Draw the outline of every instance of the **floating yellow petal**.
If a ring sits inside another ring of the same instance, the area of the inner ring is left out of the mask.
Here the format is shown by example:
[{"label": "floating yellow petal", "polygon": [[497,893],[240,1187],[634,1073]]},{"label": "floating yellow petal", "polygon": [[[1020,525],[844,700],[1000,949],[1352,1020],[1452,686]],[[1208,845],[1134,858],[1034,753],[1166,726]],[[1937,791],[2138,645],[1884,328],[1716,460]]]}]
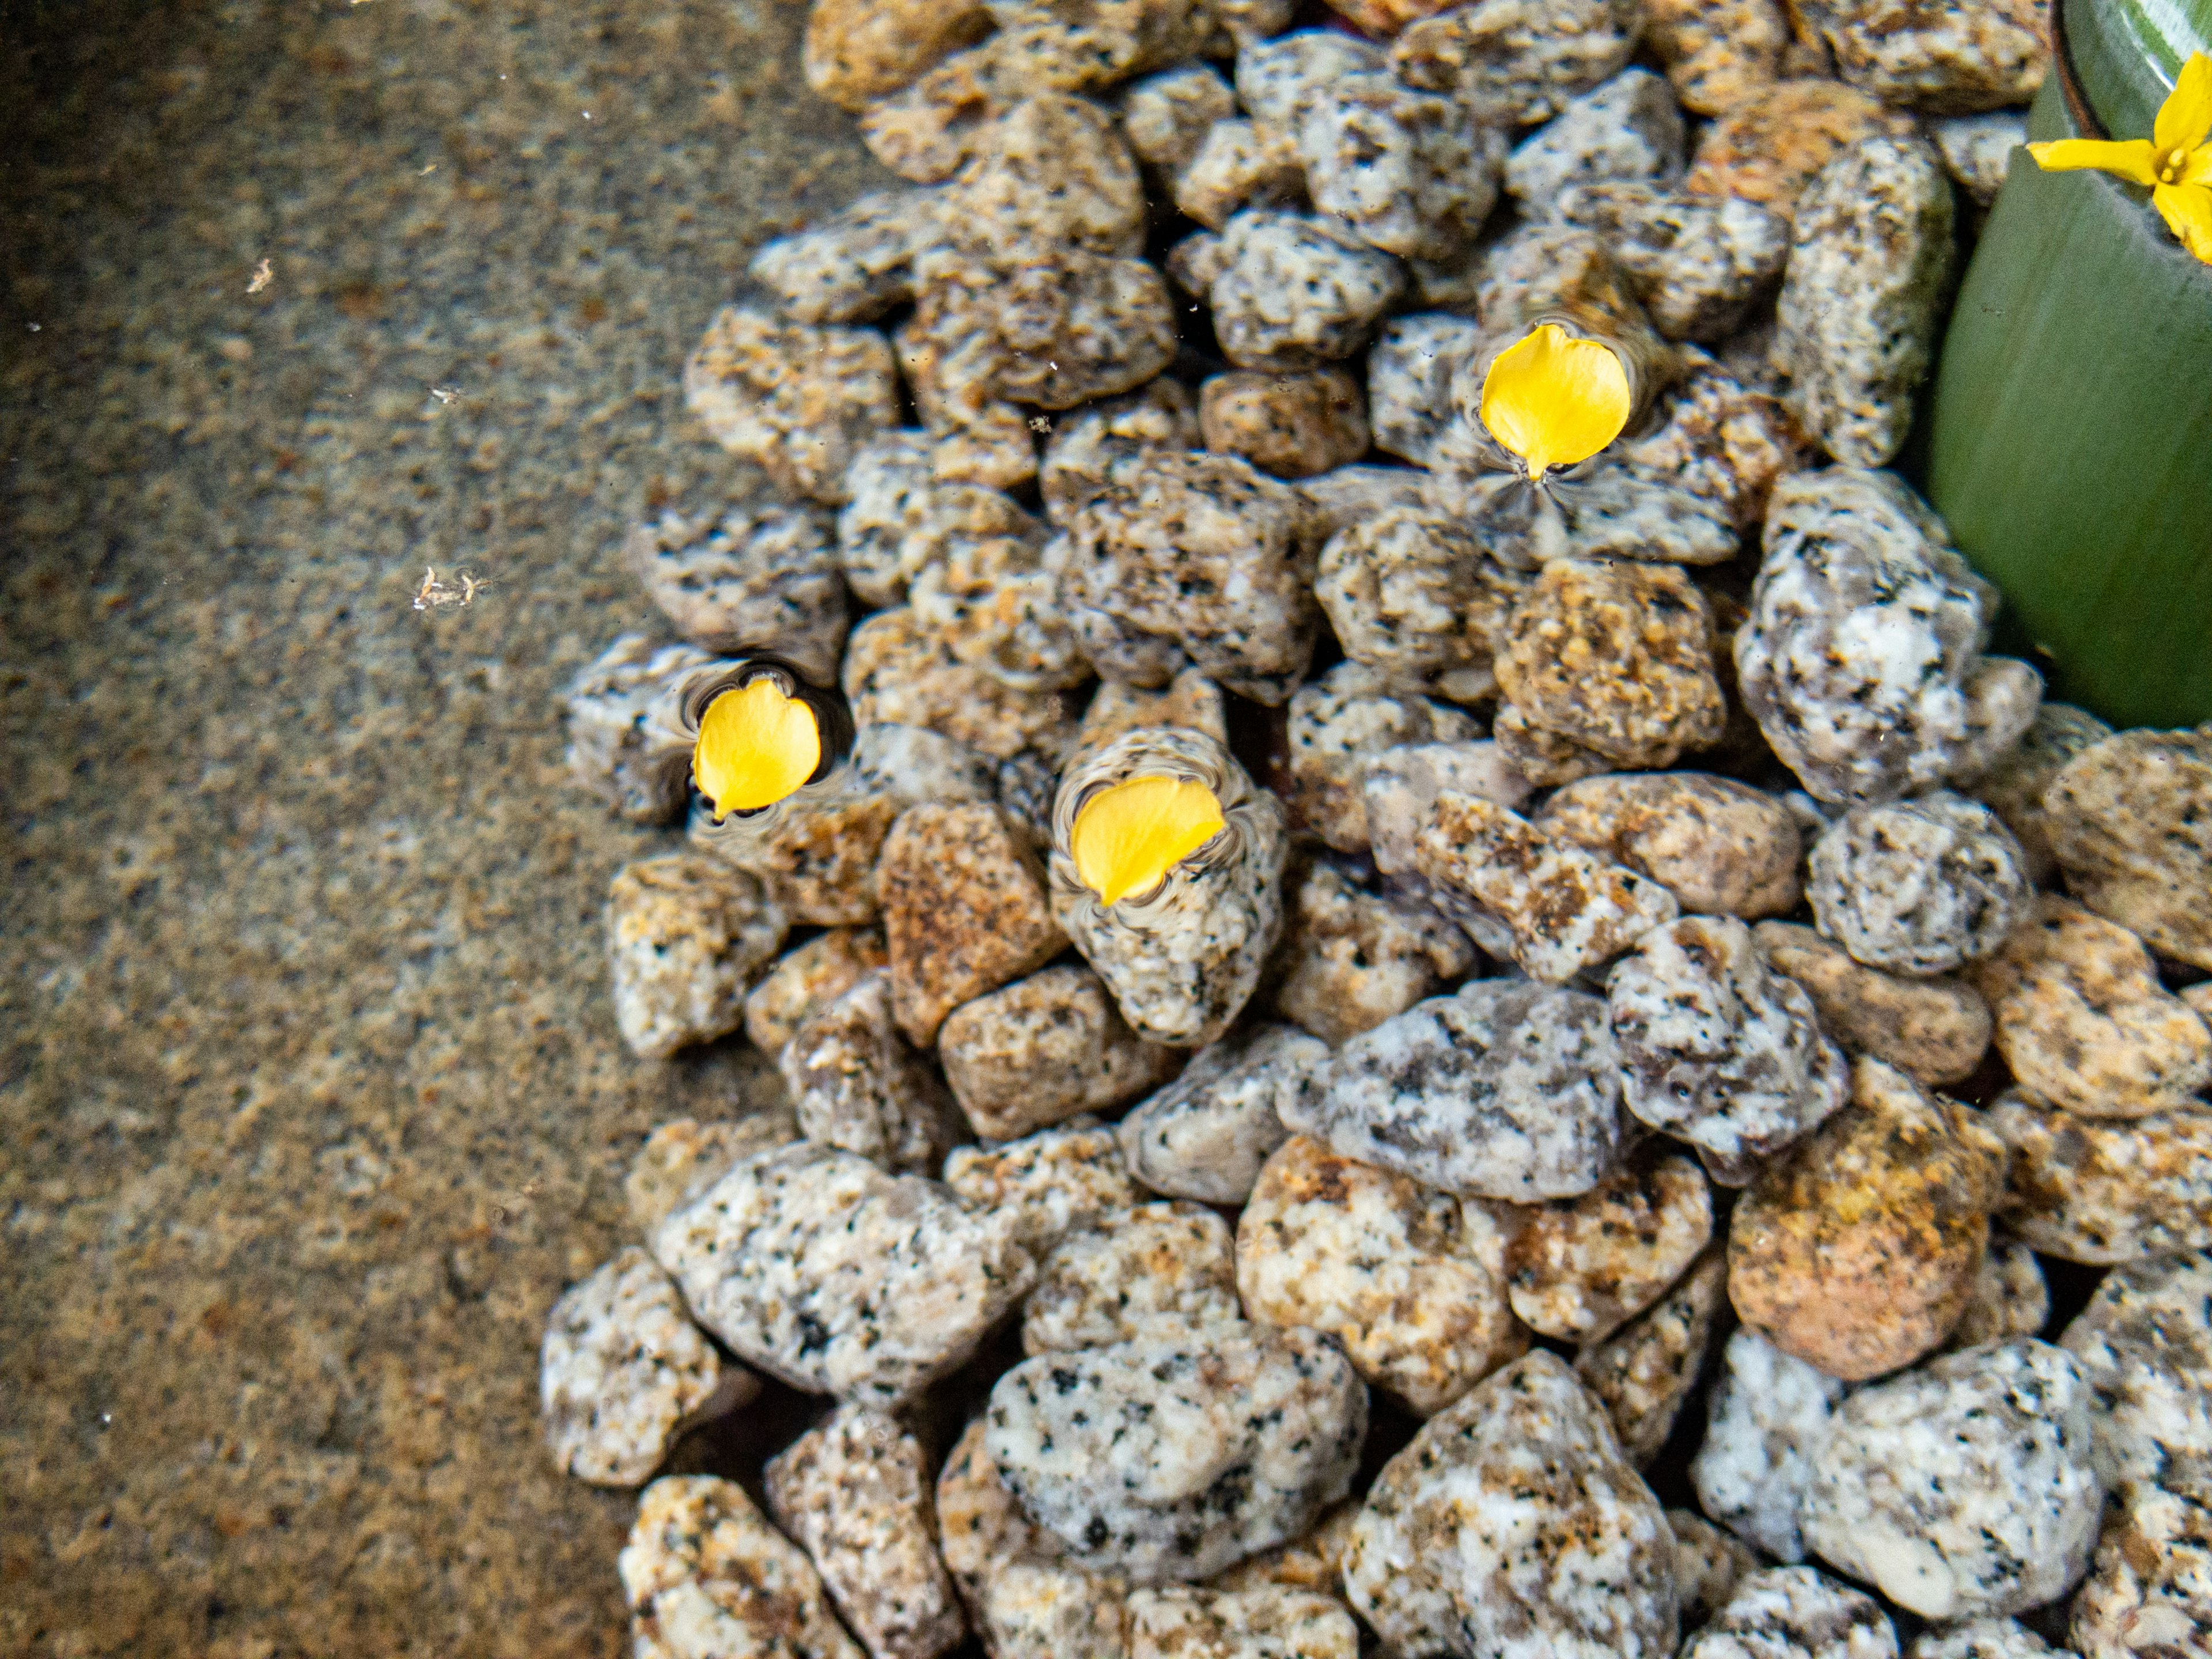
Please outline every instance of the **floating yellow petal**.
[{"label": "floating yellow petal", "polygon": [[715,696],[704,712],[693,755],[693,775],[719,817],[735,811],[757,811],[785,799],[805,783],[821,763],[822,739],[817,716],[805,702],[787,696],[772,678],[762,677]]},{"label": "floating yellow petal", "polygon": [[1224,818],[1218,799],[1201,782],[1144,775],[1101,791],[1084,803],[1073,826],[1071,849],[1079,878],[1109,906],[1130,894],[1151,890],[1174,867],[1224,830]]},{"label": "floating yellow petal", "polygon": [[1626,371],[1618,354],[1601,343],[1576,338],[1557,324],[1542,324],[1492,362],[1483,384],[1480,417],[1494,438],[1522,462],[1532,479],[1540,481],[1548,469],[1577,464],[1601,451],[1620,434],[1631,414],[1633,402]]},{"label": "floating yellow petal", "polygon": [[2158,151],[2196,150],[2212,138],[2212,58],[2200,52],[2193,54],[2182,67],[2173,89],[2154,118],[2153,142]]},{"label": "floating yellow petal", "polygon": [[2146,140],[2108,141],[2071,139],[2027,145],[2028,150],[2041,169],[2051,171],[2094,169],[2109,172],[2145,186],[2156,184],[2155,150]]},{"label": "floating yellow petal", "polygon": [[2161,185],[2153,191],[2152,203],[2186,250],[2201,261],[2212,264],[2212,190],[2202,185]]}]

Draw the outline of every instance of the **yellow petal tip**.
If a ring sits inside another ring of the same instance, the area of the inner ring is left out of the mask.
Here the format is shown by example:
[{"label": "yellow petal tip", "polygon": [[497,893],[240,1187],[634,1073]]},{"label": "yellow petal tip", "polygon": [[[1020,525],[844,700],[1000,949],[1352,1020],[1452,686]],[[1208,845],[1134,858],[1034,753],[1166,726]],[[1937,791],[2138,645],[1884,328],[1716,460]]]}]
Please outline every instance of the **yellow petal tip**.
[{"label": "yellow petal tip", "polygon": [[787,696],[772,677],[763,676],[716,696],[703,712],[693,756],[693,777],[719,819],[732,811],[752,811],[776,804],[804,785],[819,766],[823,748],[817,715],[803,701]]},{"label": "yellow petal tip", "polygon": [[1576,465],[1605,449],[1625,428],[1634,403],[1626,370],[1619,354],[1601,342],[1577,338],[1557,324],[1541,324],[1497,357],[1484,379],[1480,412],[1482,422],[1498,441],[1520,460],[1532,479],[1540,481],[1547,470]]},{"label": "yellow petal tip", "polygon": [[1225,822],[1218,800],[1204,784],[1190,780],[1146,775],[1109,787],[1089,798],[1076,815],[1071,836],[1071,851],[1079,879],[1107,905],[1155,887],[1176,866],[1221,832]]}]

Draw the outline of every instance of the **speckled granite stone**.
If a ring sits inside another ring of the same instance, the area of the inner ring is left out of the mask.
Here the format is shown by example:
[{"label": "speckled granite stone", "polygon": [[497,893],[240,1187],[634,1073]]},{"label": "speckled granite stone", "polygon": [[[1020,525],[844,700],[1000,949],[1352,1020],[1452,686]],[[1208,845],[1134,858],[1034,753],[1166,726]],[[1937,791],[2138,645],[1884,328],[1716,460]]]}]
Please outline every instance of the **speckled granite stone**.
[{"label": "speckled granite stone", "polygon": [[1781,1567],[1753,1573],[1737,1584],[1735,1594],[1684,1651],[1685,1659],[1897,1659],[1898,1646],[1893,1626],[1875,1601],[1810,1568]]},{"label": "speckled granite stone", "polygon": [[1725,1250],[1716,1246],[1701,1256],[1664,1297],[1606,1339],[1581,1350],[1574,1362],[1577,1377],[1607,1409],[1625,1456],[1640,1469],[1650,1465],[1667,1443],[1686,1399],[1702,1376],[1712,1340],[1727,1306]]},{"label": "speckled granite stone", "polygon": [[630,1604],[634,1659],[742,1659],[772,1643],[793,1659],[860,1659],[861,1650],[836,1621],[817,1574],[804,1553],[767,1522],[738,1484],[709,1475],[666,1478],[647,1489],[617,1565]]},{"label": "speckled granite stone", "polygon": [[1249,1326],[1030,1358],[1002,1376],[992,1389],[986,1443],[1008,1486],[1079,1563],[1120,1571],[1145,1583],[1201,1578],[1297,1534],[1348,1488],[1367,1425],[1366,1389],[1335,1345],[1314,1332]]},{"label": "speckled granite stone", "polygon": [[1217,1212],[1196,1203],[1177,1200],[1146,1204],[1108,1217],[1063,1239],[1044,1259],[1036,1285],[1024,1302],[1021,1325],[1023,1349],[1027,1355],[1106,1346],[1158,1334],[1175,1339],[1243,1322],[1236,1282],[1234,1238],[1229,1225]]},{"label": "speckled granite stone", "polygon": [[2023,1091],[2011,1090],[1991,1104],[1985,1121],[2011,1151],[2011,1167],[2000,1212],[2006,1227],[2039,1252],[2068,1261],[2112,1265],[2171,1251],[2212,1247],[2212,1109],[2202,1104],[2128,1121],[2098,1121],[2051,1108]]},{"label": "speckled granite stone", "polygon": [[2162,1481],[2130,1483],[2118,1492],[2113,1516],[2098,1546],[2094,1570],[2073,1604],[2070,1639],[2086,1659],[2151,1659],[2154,1655],[2199,1652],[2212,1638],[2212,1593],[2207,1589],[2212,1559],[2212,1462],[2195,1457],[2175,1468]]},{"label": "speckled granite stone", "polygon": [[1117,1129],[1129,1170],[1145,1185],[1165,1195],[1226,1205],[1243,1204],[1268,1155],[1290,1134],[1285,1119],[1308,1109],[1323,1085],[1332,1058],[1327,1043],[1291,1026],[1257,1024],[1197,1051],[1176,1079],[1130,1110]]},{"label": "speckled granite stone", "polygon": [[2199,967],[2212,966],[2212,922],[2201,899],[2212,874],[2212,835],[2207,835],[2207,801],[2212,799],[2212,731],[2126,732],[2093,744],[2071,760],[2045,789],[2045,799],[2051,842],[2073,893],[2092,909],[2130,929],[2164,954]]},{"label": "speckled granite stone", "polygon": [[1454,706],[1391,688],[1384,674],[1358,660],[1347,660],[1291,694],[1285,727],[1291,786],[1288,803],[1301,824],[1338,851],[1358,852],[1368,848],[1369,834],[1362,782],[1367,763],[1378,755],[1401,747],[1473,740],[1480,730],[1474,718]]},{"label": "speckled granite stone", "polygon": [[1391,53],[1392,70],[1412,86],[1455,94],[1480,119],[1496,125],[1526,125],[1549,119],[1575,94],[1598,84],[1627,63],[1640,20],[1630,0],[1477,0],[1414,23],[1401,33]]},{"label": "speckled granite stone", "polygon": [[1694,1161],[1675,1154],[1635,1161],[1578,1198],[1553,1201],[1529,1211],[1506,1249],[1509,1294],[1516,1315],[1542,1334],[1586,1343],[1599,1341],[1667,1291],[1700,1253],[1712,1235],[1711,1188]]},{"label": "speckled granite stone", "polygon": [[1325,1042],[1336,1046],[1420,1001],[1475,966],[1476,953],[1462,929],[1434,911],[1407,898],[1365,890],[1331,864],[1315,862],[1286,893],[1285,932],[1270,970],[1281,975],[1272,994],[1279,1012]]},{"label": "speckled granite stone", "polygon": [[1801,896],[1802,837],[1786,809],[1772,798],[1731,780],[1694,772],[1605,775],[1571,784],[1552,794],[1531,820],[1547,833],[1572,842],[1657,882],[1674,894],[1685,912],[1755,918],[1794,910]]},{"label": "speckled granite stone", "polygon": [[2090,1389],[2095,1460],[2101,1477],[2115,1490],[2124,1480],[2158,1479],[2176,1462],[2212,1455],[2212,1255],[2198,1249],[2124,1264],[2106,1277],[2087,1306],[2066,1328],[2060,1342],[2079,1361]]},{"label": "speckled granite stone", "polygon": [[1352,1603],[1396,1651],[1428,1659],[1663,1659],[1673,1653],[1678,1626],[1673,1540],[1656,1499],[1622,1459],[1603,1412],[1556,1355],[1539,1351],[1488,1379],[1430,1421],[1380,1474],[1354,1526],[1343,1572]]},{"label": "speckled granite stone", "polygon": [[1704,1513],[1768,1554],[1785,1562],[1799,1562],[1807,1552],[1801,1522],[1804,1495],[1812,1478],[1812,1458],[1825,1437],[1832,1411],[1848,1391],[1848,1385],[1780,1350],[1753,1328],[1738,1328],[1724,1346],[1719,1373],[1707,1398],[1707,1429],[1690,1472]]},{"label": "speckled granite stone", "polygon": [[1867,965],[1913,976],[1947,972],[1996,950],[2027,915],[2032,891],[2015,841],[1996,814],[1979,803],[1940,790],[1900,802],[1855,807],[1820,835],[1808,854],[1806,893],[1820,930]]}]

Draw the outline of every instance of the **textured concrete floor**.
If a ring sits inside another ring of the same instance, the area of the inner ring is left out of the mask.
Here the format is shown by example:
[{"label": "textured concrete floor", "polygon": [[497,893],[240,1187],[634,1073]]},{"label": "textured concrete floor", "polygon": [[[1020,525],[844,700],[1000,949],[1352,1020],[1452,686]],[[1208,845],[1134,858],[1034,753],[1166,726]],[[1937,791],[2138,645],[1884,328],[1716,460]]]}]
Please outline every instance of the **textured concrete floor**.
[{"label": "textured concrete floor", "polygon": [[[626,1646],[613,1564],[629,1504],[554,1478],[535,1437],[535,1352],[544,1309],[617,1240],[622,1167],[649,1124],[678,1110],[731,1110],[756,1083],[742,1053],[655,1067],[622,1049],[607,1004],[598,912],[610,872],[653,838],[617,827],[565,782],[559,693],[575,667],[647,611],[617,566],[619,530],[648,500],[726,465],[685,421],[676,382],[682,357],[759,240],[854,195],[873,176],[846,118],[807,96],[797,68],[802,6],[758,0],[0,0],[0,830],[8,869],[0,952],[0,1655],[616,1654]],[[431,614],[410,607],[426,564],[489,580],[472,605]]]}]

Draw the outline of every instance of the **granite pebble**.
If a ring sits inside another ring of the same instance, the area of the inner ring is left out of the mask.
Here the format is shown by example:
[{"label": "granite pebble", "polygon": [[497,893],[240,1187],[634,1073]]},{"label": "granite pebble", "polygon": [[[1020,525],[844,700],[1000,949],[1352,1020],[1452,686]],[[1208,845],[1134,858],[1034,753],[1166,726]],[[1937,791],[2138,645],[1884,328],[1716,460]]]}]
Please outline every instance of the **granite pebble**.
[{"label": "granite pebble", "polygon": [[774,959],[787,929],[786,914],[754,877],[701,854],[679,853],[635,861],[618,871],[610,888],[605,918],[617,1023],[631,1050],[642,1057],[663,1060],[681,1048],[710,1041],[736,1030],[743,1022],[744,997],[755,977]]},{"label": "granite pebble", "polygon": [[1808,1553],[1802,1524],[1804,1496],[1812,1479],[1812,1459],[1827,1433],[1833,1412],[1850,1386],[1778,1347],[1754,1328],[1736,1329],[1723,1347],[1718,1374],[1708,1395],[1706,1431],[1689,1471],[1703,1512],[1763,1553],[1785,1563],[1800,1562]]},{"label": "granite pebble", "polygon": [[1767,921],[1754,929],[1754,939],[1771,967],[1801,985],[1810,997],[1823,1029],[1848,1053],[1871,1054],[1931,1087],[1960,1082],[1973,1073],[1992,1041],[1993,1018],[1989,1005],[1972,985],[1944,976],[1906,977],[1866,966],[1809,926]]},{"label": "granite pebble", "polygon": [[781,1051],[779,1065],[799,1125],[807,1141],[861,1156],[891,1175],[931,1175],[958,1137],[958,1126],[947,1091],[924,1054],[911,1047],[894,1020],[894,988],[885,971],[873,969],[803,1021]]},{"label": "granite pebble", "polygon": [[2000,1214],[2003,1225],[2039,1253],[2070,1261],[2110,1265],[2167,1252],[2212,1247],[2212,1109],[2202,1104],[2128,1121],[2099,1121],[2051,1108],[2021,1090],[2002,1095],[1985,1114],[1987,1125],[2011,1151],[2010,1173]]},{"label": "granite pebble", "polygon": [[1460,927],[1427,907],[1391,893],[1371,891],[1329,863],[1316,860],[1288,888],[1284,934],[1272,967],[1280,975],[1272,989],[1275,1011],[1334,1048],[1443,989],[1476,966],[1477,952]]},{"label": "granite pebble", "polygon": [[1043,1260],[1036,1285],[1023,1305],[1022,1346],[1025,1355],[1109,1346],[1158,1334],[1196,1340],[1208,1329],[1237,1326],[1243,1318],[1237,1287],[1235,1237],[1229,1223],[1205,1206],[1179,1200],[1142,1204],[1064,1237]]},{"label": "granite pebble", "polygon": [[1053,966],[963,1004],[948,1016],[939,1034],[939,1052],[947,1080],[975,1133],[991,1139],[1012,1139],[1082,1113],[1110,1111],[1167,1081],[1182,1060],[1177,1052],[1140,1040],[1127,1028],[1098,976],[1080,965]]},{"label": "granite pebble", "polygon": [[1950,971],[1997,949],[2027,915],[2033,893],[2016,842],[1997,816],[1978,802],[1946,792],[1933,792],[1908,800],[1854,807],[1818,836],[1809,853],[1807,895],[1820,929],[1865,965],[1911,975],[1925,976]]},{"label": "granite pebble", "polygon": [[1694,1160],[1670,1154],[1632,1160],[1583,1195],[1534,1206],[1522,1218],[1506,1252],[1508,1294],[1516,1315],[1539,1334],[1581,1343],[1600,1341],[1666,1293],[1705,1249],[1713,1232],[1710,1186]]},{"label": "granite pebble", "polygon": [[1286,1119],[1309,1113],[1324,1085],[1332,1059],[1328,1043],[1293,1027],[1256,1024],[1197,1051],[1177,1079],[1129,1110],[1116,1131],[1127,1168],[1137,1181],[1163,1195],[1223,1205],[1242,1205],[1268,1156],[1287,1138]]},{"label": "granite pebble", "polygon": [[945,1188],[983,1221],[1008,1231],[1033,1255],[1041,1258],[1069,1233],[1092,1226],[1141,1202],[1142,1194],[1129,1176],[1113,1129],[1083,1115],[1013,1140],[956,1148],[946,1159],[943,1176]]}]

